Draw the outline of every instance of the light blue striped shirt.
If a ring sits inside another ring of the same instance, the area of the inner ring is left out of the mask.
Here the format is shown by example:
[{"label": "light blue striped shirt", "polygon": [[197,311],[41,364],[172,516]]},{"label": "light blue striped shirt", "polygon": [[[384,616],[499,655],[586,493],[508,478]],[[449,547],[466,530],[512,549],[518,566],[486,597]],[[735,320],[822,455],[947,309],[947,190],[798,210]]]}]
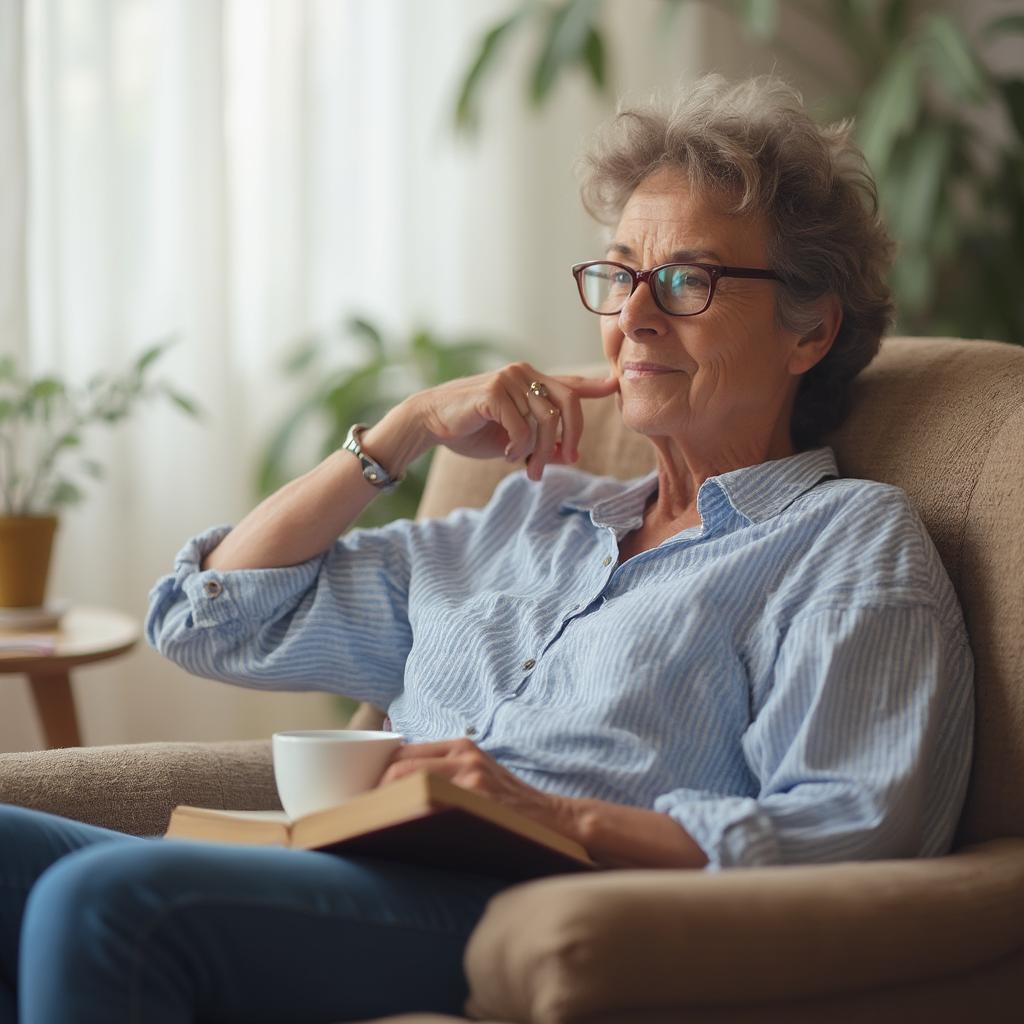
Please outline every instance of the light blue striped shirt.
[{"label": "light blue striped shirt", "polygon": [[393,727],[413,743],[466,735],[522,780],[546,792],[611,801],[666,813],[683,826],[708,855],[710,868],[941,854],[949,849],[964,797],[971,755],[973,662],[957,598],[934,546],[902,489],[870,481],[839,478],[832,449],[825,447],[708,478],[697,495],[701,522],[619,565],[617,541],[639,525],[657,474],[626,482],[550,465],[537,485],[520,473],[505,478],[484,510],[458,510],[447,517],[349,532],[323,554],[295,567],[198,572],[199,563],[231,527],[214,527],[188,542],[151,593],[146,632],[150,645],[194,674],[256,688],[333,690],[387,708]]}]

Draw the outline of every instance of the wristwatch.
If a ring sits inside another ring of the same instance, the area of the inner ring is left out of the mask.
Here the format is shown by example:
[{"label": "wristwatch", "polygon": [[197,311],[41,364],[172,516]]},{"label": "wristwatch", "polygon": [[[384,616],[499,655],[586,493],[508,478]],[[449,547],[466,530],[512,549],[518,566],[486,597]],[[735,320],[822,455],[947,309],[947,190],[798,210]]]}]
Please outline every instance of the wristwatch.
[{"label": "wristwatch", "polygon": [[366,429],[366,424],[358,423],[350,427],[342,448],[354,454],[361,464],[363,477],[372,485],[385,493],[392,491],[405,477],[394,478],[376,461],[365,453],[361,447],[359,438],[362,431]]}]

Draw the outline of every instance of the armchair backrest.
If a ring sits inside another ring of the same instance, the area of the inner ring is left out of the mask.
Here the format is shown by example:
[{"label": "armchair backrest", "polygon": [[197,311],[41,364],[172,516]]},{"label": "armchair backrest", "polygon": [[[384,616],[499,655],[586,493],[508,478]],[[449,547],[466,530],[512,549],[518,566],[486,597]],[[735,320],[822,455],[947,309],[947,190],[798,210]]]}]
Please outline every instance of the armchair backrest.
[{"label": "armchair backrest", "polygon": [[[929,530],[961,601],[976,663],[976,744],[972,780],[957,839],[960,844],[1008,835],[1024,836],[1024,656],[1024,348],[995,342],[927,338],[886,339],[877,358],[855,381],[851,414],[841,428],[826,440],[834,448],[842,475],[891,483],[904,489]],[[626,479],[643,474],[654,466],[653,452],[647,440],[623,429],[614,397],[588,402],[579,468]],[[443,516],[456,507],[484,505],[500,478],[517,468],[500,461],[477,462],[441,449],[435,458],[420,507],[421,517]]]}]

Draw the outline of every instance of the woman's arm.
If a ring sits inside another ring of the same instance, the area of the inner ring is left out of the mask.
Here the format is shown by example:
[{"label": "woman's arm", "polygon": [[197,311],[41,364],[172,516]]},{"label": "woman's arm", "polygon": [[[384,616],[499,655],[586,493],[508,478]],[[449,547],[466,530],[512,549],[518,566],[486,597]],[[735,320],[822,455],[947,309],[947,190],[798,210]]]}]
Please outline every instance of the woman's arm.
[{"label": "woman's arm", "polygon": [[683,828],[666,814],[590,798],[572,798],[544,792],[526,784],[466,738],[405,745],[397,750],[378,784],[383,785],[419,769],[435,772],[466,788],[487,796],[580,843],[595,862],[604,867],[622,867],[701,868],[708,862],[704,852]]},{"label": "woman's arm", "polygon": [[685,829],[666,814],[594,799],[562,798],[568,804],[564,818],[575,825],[569,834],[585,847],[593,860],[602,866],[612,868],[703,868],[708,862],[707,856]]},{"label": "woman's arm", "polygon": [[[545,463],[574,462],[583,422],[580,398],[602,397],[617,390],[617,379],[591,380],[575,376],[557,377],[544,376],[527,363],[516,363],[495,372],[449,382],[409,397],[361,435],[362,448],[394,477],[400,477],[415,459],[439,443],[463,454],[481,458],[505,457],[513,462],[526,457],[530,479],[539,480]],[[269,568],[296,565],[324,552],[354,522],[379,491],[363,478],[358,461],[348,452],[337,451],[307,473],[282,487],[256,507],[204,557],[200,571]],[[540,398],[529,393],[531,381],[542,381],[548,394]]]},{"label": "woman's arm", "polygon": [[[363,477],[360,462],[347,451],[340,450],[332,453],[312,470],[290,482],[268,497],[239,522],[203,560],[200,571],[268,568],[297,565],[327,550],[341,533],[345,532],[379,492]],[[431,446],[411,417],[409,405],[402,403],[394,408],[377,424],[363,432],[360,446],[395,478],[402,476],[409,464]]]},{"label": "woman's arm", "polygon": [[823,606],[798,615],[781,634],[764,702],[741,740],[744,757],[759,785],[756,795],[713,795],[683,788],[656,797],[654,809],[671,817],[701,844],[714,868],[938,855],[948,851],[963,802],[971,763],[973,661],[962,622],[953,622],[928,601],[888,602],[874,592],[863,605],[845,591],[836,596],[836,607]]}]

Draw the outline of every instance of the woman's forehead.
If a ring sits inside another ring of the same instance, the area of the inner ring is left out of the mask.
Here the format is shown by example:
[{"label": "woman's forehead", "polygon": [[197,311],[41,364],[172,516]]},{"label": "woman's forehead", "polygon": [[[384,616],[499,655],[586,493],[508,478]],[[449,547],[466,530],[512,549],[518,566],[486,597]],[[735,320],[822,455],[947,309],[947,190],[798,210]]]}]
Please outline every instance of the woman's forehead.
[{"label": "woman's forehead", "polygon": [[656,259],[660,262],[668,262],[705,259],[725,263],[764,258],[767,244],[767,226],[762,215],[754,213],[740,215],[729,212],[727,200],[718,194],[694,190],[680,173],[661,172],[644,180],[630,196],[609,242],[608,255],[614,251],[628,259]]}]

